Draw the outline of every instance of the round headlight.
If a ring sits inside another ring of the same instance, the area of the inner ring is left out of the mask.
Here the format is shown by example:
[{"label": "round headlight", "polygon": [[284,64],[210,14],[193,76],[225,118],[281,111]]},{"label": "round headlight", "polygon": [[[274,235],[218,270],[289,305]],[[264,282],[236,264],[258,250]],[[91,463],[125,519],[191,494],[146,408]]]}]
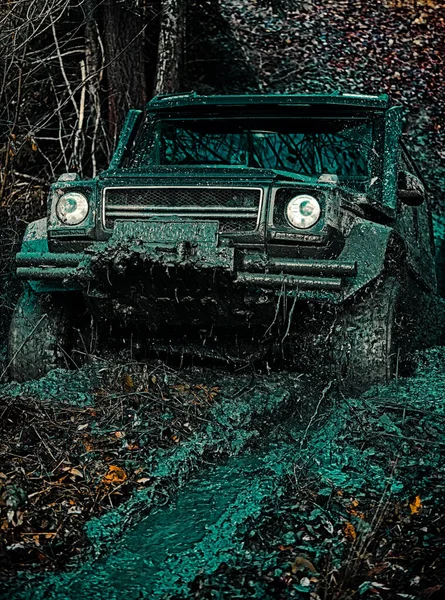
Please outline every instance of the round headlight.
[{"label": "round headlight", "polygon": [[295,197],[290,201],[287,207],[287,216],[288,220],[293,227],[301,229],[306,229],[312,227],[320,219],[321,209],[320,205],[316,199],[309,195],[303,194]]},{"label": "round headlight", "polygon": [[68,192],[59,198],[56,208],[56,213],[59,220],[66,225],[78,225],[85,219],[88,213],[89,209],[87,198],[82,194],[78,192]]}]

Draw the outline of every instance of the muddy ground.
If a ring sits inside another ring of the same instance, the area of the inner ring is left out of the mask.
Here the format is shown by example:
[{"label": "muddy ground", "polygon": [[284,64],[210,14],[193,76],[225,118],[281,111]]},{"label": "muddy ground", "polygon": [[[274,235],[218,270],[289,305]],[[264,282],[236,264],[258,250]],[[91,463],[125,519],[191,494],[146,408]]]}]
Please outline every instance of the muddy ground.
[{"label": "muddy ground", "polygon": [[1,388],[0,494],[0,584],[3,598],[158,598],[442,598],[445,581],[445,432],[445,348],[436,348],[418,356],[416,374],[352,399],[339,397],[329,382],[314,382],[314,377],[283,373],[262,375],[252,372],[229,373],[203,368],[174,369],[161,362],[139,364],[120,356],[119,363],[104,361],[77,371],[56,370],[40,380],[26,384],[4,383]]}]

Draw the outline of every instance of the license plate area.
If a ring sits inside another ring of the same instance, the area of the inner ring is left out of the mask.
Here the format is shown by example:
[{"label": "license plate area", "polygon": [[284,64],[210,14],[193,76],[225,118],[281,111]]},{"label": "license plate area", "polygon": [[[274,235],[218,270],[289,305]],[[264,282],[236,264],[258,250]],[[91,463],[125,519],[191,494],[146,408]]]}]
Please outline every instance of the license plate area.
[{"label": "license plate area", "polygon": [[112,239],[116,241],[128,241],[137,240],[147,244],[166,243],[175,245],[184,242],[203,244],[208,244],[216,246],[218,241],[218,221],[190,221],[175,219],[155,219],[157,220],[143,222],[137,221],[116,221],[115,227],[113,232]]}]

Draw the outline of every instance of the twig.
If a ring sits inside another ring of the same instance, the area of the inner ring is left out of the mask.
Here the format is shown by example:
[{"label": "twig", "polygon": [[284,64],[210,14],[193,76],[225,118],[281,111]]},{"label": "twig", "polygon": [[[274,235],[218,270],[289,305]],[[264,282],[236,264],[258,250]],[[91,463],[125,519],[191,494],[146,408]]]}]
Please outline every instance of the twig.
[{"label": "twig", "polygon": [[74,140],[73,153],[72,157],[74,161],[75,166],[78,170],[81,165],[81,156],[78,156],[79,148],[79,143],[81,138],[83,127],[85,108],[86,82],[86,73],[85,60],[80,60],[81,79],[82,83],[80,100],[79,113],[78,124]]},{"label": "twig", "polygon": [[427,439],[423,439],[406,436],[401,435],[397,434],[392,434],[388,432],[373,432],[372,435],[378,435],[397,438],[403,441],[411,441],[424,444],[429,444],[427,445],[433,444],[443,446],[445,447],[445,443],[438,441],[434,441],[429,438]]},{"label": "twig", "polygon": [[[74,109],[78,119],[80,116],[79,109],[75,101],[73,92],[66,73],[62,56],[60,50],[57,36],[52,15],[50,17],[51,27],[53,35],[56,51],[59,63],[61,72],[65,82],[69,95],[69,97],[72,101]],[[85,85],[83,81],[79,87],[81,88]]]},{"label": "twig", "polygon": [[321,404],[332,387],[334,382],[332,379],[328,384],[323,390],[321,394],[320,398],[315,411],[312,415],[302,437],[300,441],[300,451],[307,437],[309,430],[318,414],[319,409]]}]

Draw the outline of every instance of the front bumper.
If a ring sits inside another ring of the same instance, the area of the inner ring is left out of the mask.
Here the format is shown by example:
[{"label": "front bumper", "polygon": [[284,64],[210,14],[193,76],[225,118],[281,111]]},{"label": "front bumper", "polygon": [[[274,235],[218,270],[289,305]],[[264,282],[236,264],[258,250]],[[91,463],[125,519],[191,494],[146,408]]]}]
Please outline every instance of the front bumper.
[{"label": "front bumper", "polygon": [[242,265],[243,270],[237,274],[235,282],[267,289],[316,290],[334,292],[340,292],[345,286],[345,277],[351,277],[357,273],[357,265],[355,261],[326,260],[267,258],[260,255],[248,254],[243,257]]},{"label": "front bumper", "polygon": [[[242,266],[246,269],[237,272],[234,279],[234,284],[240,284],[268,289],[309,290],[319,290],[340,292],[345,286],[344,278],[354,276],[357,271],[357,263],[350,261],[295,259],[282,259],[268,260],[260,259],[255,255],[246,255],[242,261]],[[17,277],[33,281],[52,281],[73,283],[80,280],[94,280],[93,273],[85,276],[85,261],[85,254],[79,253],[20,253],[16,255]],[[203,268],[212,269],[218,266],[194,264],[195,268]]]},{"label": "front bumper", "polygon": [[16,256],[17,277],[33,281],[44,280],[58,281],[62,282],[75,276],[78,268],[84,256],[82,253],[62,253],[38,252],[20,252]]},{"label": "front bumper", "polygon": [[[219,280],[219,288],[225,286],[226,303],[231,301],[231,290],[238,295],[247,294],[260,296],[283,293],[311,300],[326,300],[339,304],[381,274],[385,267],[386,253],[392,229],[375,223],[363,222],[353,227],[339,256],[334,259],[317,259],[272,257],[263,251],[217,245],[217,222],[181,223],[171,221],[162,229],[165,224],[154,223],[151,228],[135,223],[130,227],[118,228],[108,242],[94,243],[82,253],[61,253],[22,251],[16,256],[18,277],[43,285],[40,291],[58,291],[79,289],[88,294],[100,287],[101,294],[113,296],[116,281],[124,288],[131,272],[133,280],[141,280],[146,290],[153,286],[161,296],[169,295],[166,288],[177,289],[180,284],[196,292],[196,286],[211,296],[213,284]],[[195,278],[200,284],[192,285]]]}]

